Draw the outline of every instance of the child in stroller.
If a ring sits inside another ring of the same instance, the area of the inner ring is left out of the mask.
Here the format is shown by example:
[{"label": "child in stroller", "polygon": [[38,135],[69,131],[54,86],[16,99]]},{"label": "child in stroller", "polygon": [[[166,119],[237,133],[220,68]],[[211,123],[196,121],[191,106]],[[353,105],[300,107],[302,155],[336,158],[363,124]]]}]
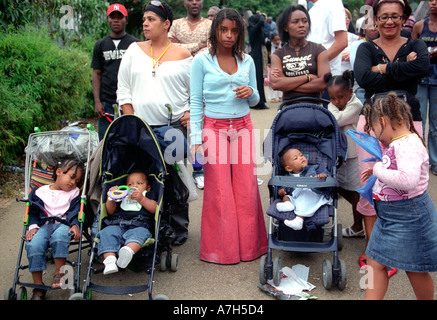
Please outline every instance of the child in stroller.
[{"label": "child in stroller", "polygon": [[[108,216],[103,222],[108,225],[99,232],[100,241],[99,248],[99,255],[103,254],[105,268],[103,272],[105,275],[118,272],[118,267],[122,268],[126,268],[132,259],[134,254],[138,252],[143,244],[147,239],[152,237],[152,233],[148,230],[154,225],[154,214],[156,209],[157,203],[151,192],[151,186],[148,182],[146,174],[141,171],[132,171],[127,178],[127,187],[134,191],[129,196],[125,196],[119,203],[115,202],[111,195],[114,190],[118,190],[118,186],[114,186],[109,189],[106,204],[106,208]],[[120,248],[122,242],[125,242],[124,246]],[[116,257],[116,252],[118,252],[118,260]]]},{"label": "child in stroller", "polygon": [[[66,262],[69,252],[69,246],[72,235],[76,241],[81,237],[78,219],[78,213],[80,209],[81,198],[78,186],[82,183],[84,176],[84,167],[82,163],[75,160],[65,160],[56,166],[53,175],[54,183],[49,185],[45,185],[33,190],[29,196],[29,202],[35,205],[30,206],[29,217],[29,229],[26,235],[26,249],[29,262],[29,270],[32,274],[32,278],[35,284],[43,285],[43,272],[46,268],[46,251],[49,244],[52,248],[55,265],[55,271],[53,281],[52,288],[56,288],[61,286],[61,279],[63,275],[60,271]],[[32,300],[39,300],[43,298],[45,294],[45,290],[35,289],[33,293]]]},{"label": "child in stroller", "polygon": [[[295,211],[296,217],[290,220],[288,219],[284,220],[285,225],[295,230],[301,230],[303,226],[304,218],[313,216],[316,211],[323,205],[332,202],[332,199],[320,192],[307,188],[280,188],[278,191],[278,195],[283,201],[276,204],[276,209],[280,212]],[[316,177],[319,179],[326,179],[330,172],[318,165],[308,165],[308,160],[299,149],[290,148],[285,150],[280,158],[280,162],[281,166],[289,175],[307,177]],[[319,172],[321,168],[324,172]]]}]

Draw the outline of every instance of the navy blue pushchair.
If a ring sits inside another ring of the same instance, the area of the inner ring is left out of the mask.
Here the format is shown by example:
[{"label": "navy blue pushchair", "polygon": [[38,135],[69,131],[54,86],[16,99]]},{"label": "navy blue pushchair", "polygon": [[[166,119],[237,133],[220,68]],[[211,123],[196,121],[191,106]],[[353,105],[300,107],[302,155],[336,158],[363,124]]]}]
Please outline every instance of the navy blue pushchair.
[{"label": "navy blue pushchair", "polygon": [[[155,217],[155,224],[151,231],[153,237],[147,240],[140,251],[136,254],[128,267],[133,270],[143,270],[150,274],[148,282],[133,286],[104,286],[91,281],[91,273],[102,273],[102,268],[93,268],[93,263],[97,258],[97,246],[99,241],[98,237],[94,237],[86,281],[81,299],[91,299],[91,291],[115,295],[132,294],[147,291],[150,299],[168,299],[162,295],[152,296],[153,280],[156,265],[160,265],[160,271],[170,270],[176,272],[178,267],[178,255],[172,252],[171,243],[174,239],[174,232],[169,223],[171,218],[169,206],[182,191],[174,192],[175,184],[170,184],[177,173],[172,165],[168,165],[165,161],[162,143],[157,135],[157,131],[152,129],[148,124],[136,115],[123,115],[112,122],[107,131],[103,140],[100,164],[100,173],[102,184],[99,219],[97,231],[104,227],[103,219],[107,216],[106,209],[107,192],[111,186],[126,184],[127,175],[136,169],[147,173],[149,182],[158,195]],[[188,194],[184,197],[180,201],[185,202]],[[178,188],[187,188],[181,183]]]},{"label": "navy blue pushchair", "polygon": [[[333,264],[326,258],[322,267],[324,288],[330,289],[334,283],[341,290],[346,286],[346,267],[344,261],[338,259],[338,252],[342,246],[342,239],[341,226],[337,220],[338,185],[336,178],[336,171],[346,158],[347,150],[347,143],[345,135],[339,130],[336,120],[329,111],[317,103],[326,103],[325,100],[305,97],[297,99],[285,101],[279,106],[279,112],[276,116],[271,127],[271,139],[267,139],[264,143],[264,158],[271,161],[273,169],[272,177],[269,182],[270,205],[266,213],[270,219],[268,235],[268,254],[261,258],[259,272],[260,283],[264,285],[271,279],[276,286],[280,285],[282,264],[280,257],[273,258],[272,249],[294,252],[333,252]],[[278,191],[281,187],[298,188],[317,188],[329,194],[333,201],[320,207],[313,216],[305,219],[302,230],[295,230],[288,227],[284,224],[284,220],[296,218],[294,212],[278,212],[275,205],[282,199],[278,199]],[[288,148],[297,148],[308,158],[308,165],[319,164],[329,171],[330,175],[324,180],[313,177],[297,177],[286,175],[280,164],[280,154]],[[331,237],[329,241],[324,241],[325,231],[331,229]]]}]

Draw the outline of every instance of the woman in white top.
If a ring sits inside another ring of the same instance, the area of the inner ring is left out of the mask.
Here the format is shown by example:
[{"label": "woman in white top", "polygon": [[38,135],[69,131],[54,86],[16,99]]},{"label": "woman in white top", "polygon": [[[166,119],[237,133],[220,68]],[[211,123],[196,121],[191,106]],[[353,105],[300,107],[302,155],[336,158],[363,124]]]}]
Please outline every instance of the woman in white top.
[{"label": "woman in white top", "polygon": [[[190,75],[192,59],[190,52],[186,49],[171,43],[168,37],[168,33],[173,21],[173,12],[169,5],[163,2],[154,0],[146,6],[143,17],[143,30],[145,38],[149,40],[132,44],[125,53],[121,62],[118,77],[117,100],[124,114],[135,114],[144,120],[153,128],[164,126],[168,123],[168,111],[166,104],[172,106],[172,126],[187,136],[187,125],[190,118],[190,106],[189,101],[190,93]],[[173,244],[182,244],[188,239],[188,203],[184,206],[178,207],[172,216],[172,226],[175,230],[176,236]]]},{"label": "woman in white top", "polygon": [[168,32],[173,22],[173,12],[167,4],[159,1],[152,1],[146,6],[143,18],[143,32],[147,41],[132,44],[126,51],[121,63],[118,75],[118,81],[117,100],[124,114],[136,114],[152,126],[161,126],[167,124],[168,116],[168,111],[165,105],[170,104],[173,111],[172,117],[175,124],[179,121],[183,128],[186,128],[189,117],[189,109],[190,72],[192,59],[189,51],[174,44],[168,38]]}]

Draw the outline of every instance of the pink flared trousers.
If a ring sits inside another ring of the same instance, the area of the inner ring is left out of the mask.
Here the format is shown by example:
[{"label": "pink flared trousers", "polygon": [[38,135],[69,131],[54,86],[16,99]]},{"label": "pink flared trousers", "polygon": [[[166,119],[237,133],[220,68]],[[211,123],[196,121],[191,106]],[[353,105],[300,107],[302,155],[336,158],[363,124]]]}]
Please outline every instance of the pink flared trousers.
[{"label": "pink flared trousers", "polygon": [[200,260],[221,264],[233,264],[256,259],[267,252],[267,235],[261,201],[257,182],[256,167],[254,160],[255,149],[254,144],[253,126],[249,115],[235,119],[214,119],[205,117],[203,130],[204,166],[204,176],[205,180],[201,227],[201,237]]}]

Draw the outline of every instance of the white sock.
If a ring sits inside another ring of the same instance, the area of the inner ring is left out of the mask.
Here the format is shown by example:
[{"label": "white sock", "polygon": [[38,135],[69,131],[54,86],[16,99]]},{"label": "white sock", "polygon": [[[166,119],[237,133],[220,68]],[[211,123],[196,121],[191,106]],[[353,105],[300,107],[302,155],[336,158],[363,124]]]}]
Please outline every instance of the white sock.
[{"label": "white sock", "polygon": [[300,217],[296,217],[295,219],[291,220],[284,220],[284,224],[289,227],[295,230],[300,230],[304,227],[303,226],[304,219]]},{"label": "white sock", "polygon": [[292,211],[296,208],[295,207],[291,201],[286,201],[282,202],[278,202],[276,206],[277,210],[280,212],[285,212]]},{"label": "white sock", "polygon": [[122,268],[126,268],[129,264],[133,257],[134,253],[134,252],[131,248],[127,246],[123,246],[119,251],[118,254],[119,256],[117,262],[118,267]]},{"label": "white sock", "polygon": [[109,274],[118,272],[118,269],[116,263],[116,257],[112,255],[106,257],[103,263],[105,266],[105,268],[103,272],[104,275],[108,275]]}]

